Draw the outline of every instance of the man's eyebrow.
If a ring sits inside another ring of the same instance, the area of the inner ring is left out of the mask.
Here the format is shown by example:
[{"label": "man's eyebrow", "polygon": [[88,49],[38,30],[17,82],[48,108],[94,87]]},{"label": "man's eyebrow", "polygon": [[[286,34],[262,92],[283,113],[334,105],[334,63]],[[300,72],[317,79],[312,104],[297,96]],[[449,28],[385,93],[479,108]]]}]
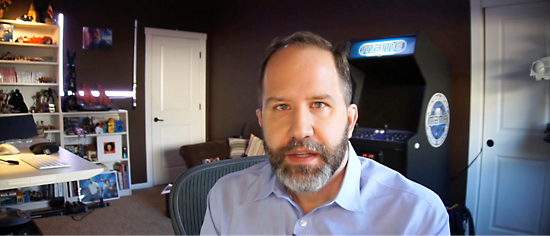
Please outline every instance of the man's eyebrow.
[{"label": "man's eyebrow", "polygon": [[309,100],[329,100],[334,101],[334,97],[328,94],[322,94],[324,95],[319,95],[311,97]]},{"label": "man's eyebrow", "polygon": [[[308,98],[308,100],[327,100],[334,101],[334,97],[328,94],[321,94],[323,95],[318,95]],[[281,102],[286,101],[288,100],[278,97],[269,97],[266,101],[265,103],[276,102]]]},{"label": "man's eyebrow", "polygon": [[268,104],[266,103],[274,102],[278,102],[285,101],[285,99],[276,97],[269,97],[266,101],[265,103]]}]

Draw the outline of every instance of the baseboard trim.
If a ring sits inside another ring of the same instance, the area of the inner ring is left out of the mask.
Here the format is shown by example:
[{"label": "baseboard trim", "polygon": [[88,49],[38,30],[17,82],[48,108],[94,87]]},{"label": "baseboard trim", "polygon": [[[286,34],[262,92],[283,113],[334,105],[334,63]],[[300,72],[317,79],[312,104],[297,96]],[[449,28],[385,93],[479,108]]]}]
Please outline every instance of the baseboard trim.
[{"label": "baseboard trim", "polygon": [[137,189],[141,189],[153,187],[153,185],[147,182],[144,183],[134,184],[131,185],[131,187],[133,190]]}]

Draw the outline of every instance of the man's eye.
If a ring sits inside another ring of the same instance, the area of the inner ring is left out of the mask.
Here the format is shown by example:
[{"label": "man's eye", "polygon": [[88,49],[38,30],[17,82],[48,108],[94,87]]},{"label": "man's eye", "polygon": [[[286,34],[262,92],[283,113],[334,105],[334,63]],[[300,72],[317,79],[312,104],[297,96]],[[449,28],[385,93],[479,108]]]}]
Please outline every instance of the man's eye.
[{"label": "man's eye", "polygon": [[316,108],[321,108],[326,106],[326,104],[322,102],[315,102],[314,104],[313,102],[313,107]]},{"label": "man's eye", "polygon": [[285,110],[289,108],[289,106],[285,104],[280,104],[282,105],[277,105],[276,108],[278,110]]}]

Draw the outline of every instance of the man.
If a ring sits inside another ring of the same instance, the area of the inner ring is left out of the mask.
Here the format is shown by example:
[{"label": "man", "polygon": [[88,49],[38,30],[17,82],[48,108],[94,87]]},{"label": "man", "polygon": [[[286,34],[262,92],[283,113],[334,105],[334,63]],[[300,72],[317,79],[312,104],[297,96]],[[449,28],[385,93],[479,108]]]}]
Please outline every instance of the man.
[{"label": "man", "polygon": [[358,157],[348,141],[358,117],[357,106],[351,103],[352,90],[348,64],[344,53],[332,49],[331,44],[319,36],[308,32],[298,32],[288,37],[275,39],[267,50],[267,55],[263,62],[259,83],[260,108],[256,113],[264,134],[266,151],[269,161],[226,176],[219,180],[209,193],[206,214],[200,234],[215,235],[247,234],[328,235],[368,234],[389,235],[449,235],[448,216],[444,206],[438,196],[426,188],[407,179],[398,173],[372,160]]},{"label": "man", "polygon": [[111,44],[109,44],[106,40],[102,39],[101,32],[102,31],[98,28],[91,27],[87,29],[91,38],[91,41],[88,46],[89,49],[109,49],[111,48]]},{"label": "man", "polygon": [[101,193],[100,192],[101,190],[99,185],[96,181],[95,183],[90,177],[89,182],[88,188],[90,192],[90,194],[85,196],[82,200],[83,202],[87,202],[99,200],[100,198]]}]

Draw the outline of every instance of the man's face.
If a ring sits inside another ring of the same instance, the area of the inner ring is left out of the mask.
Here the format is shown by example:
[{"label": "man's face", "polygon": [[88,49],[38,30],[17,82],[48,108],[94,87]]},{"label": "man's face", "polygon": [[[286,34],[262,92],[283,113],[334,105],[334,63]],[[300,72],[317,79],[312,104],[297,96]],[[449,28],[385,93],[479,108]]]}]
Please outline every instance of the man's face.
[{"label": "man's face", "polygon": [[347,143],[354,125],[357,118],[357,109],[355,105],[346,105],[342,91],[342,85],[336,69],[332,54],[328,51],[313,47],[289,46],[273,55],[267,65],[264,77],[262,104],[263,109],[256,112],[263,131],[267,152],[273,169],[281,181],[291,190],[295,192],[314,192],[322,188],[346,157]]}]

